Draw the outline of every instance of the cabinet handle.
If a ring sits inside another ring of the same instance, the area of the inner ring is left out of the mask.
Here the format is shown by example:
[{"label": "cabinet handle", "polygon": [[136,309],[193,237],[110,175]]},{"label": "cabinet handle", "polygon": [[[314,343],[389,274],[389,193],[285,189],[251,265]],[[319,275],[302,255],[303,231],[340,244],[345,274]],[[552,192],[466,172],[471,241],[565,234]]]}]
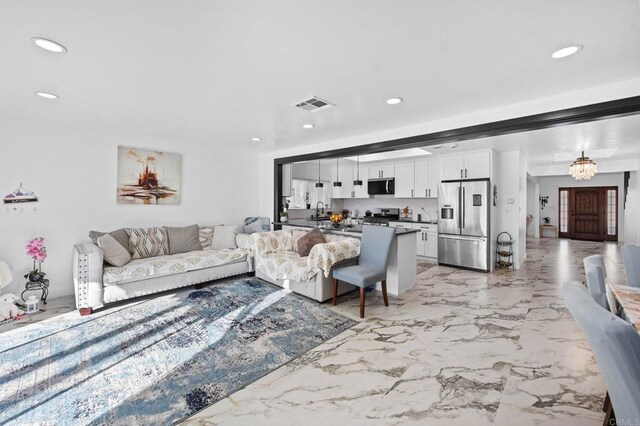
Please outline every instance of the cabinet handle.
[{"label": "cabinet handle", "polygon": [[428,197],[428,189],[426,189],[425,192],[425,196]]},{"label": "cabinet handle", "polygon": [[463,178],[463,169],[461,169],[461,178]]},{"label": "cabinet handle", "polygon": [[414,191],[412,188],[411,193],[411,197],[414,197]]},{"label": "cabinet handle", "polygon": [[467,170],[465,167],[465,178],[467,178]]}]

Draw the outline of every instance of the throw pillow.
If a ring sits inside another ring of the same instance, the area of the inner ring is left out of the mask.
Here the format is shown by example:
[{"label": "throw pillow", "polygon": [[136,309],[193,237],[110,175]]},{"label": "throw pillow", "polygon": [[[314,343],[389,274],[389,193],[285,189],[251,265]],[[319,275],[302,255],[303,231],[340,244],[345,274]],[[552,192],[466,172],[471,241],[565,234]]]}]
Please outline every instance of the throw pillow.
[{"label": "throw pillow", "polygon": [[315,229],[300,237],[297,242],[298,252],[301,257],[305,257],[308,256],[311,250],[316,244],[321,244],[326,242],[322,233],[319,229]]},{"label": "throw pillow", "polygon": [[296,252],[298,251],[298,241],[302,236],[306,235],[309,231],[305,231],[298,229],[293,229],[292,232],[292,250]]},{"label": "throw pillow", "polygon": [[[129,247],[129,236],[125,229],[122,228],[117,230],[110,232],[108,234],[115,238],[115,239],[122,247],[126,249],[129,254],[131,254]],[[95,231],[89,231],[89,237],[95,245],[97,241],[100,237],[108,233]]]},{"label": "throw pillow", "polygon": [[236,233],[233,226],[214,226],[214,230],[212,242],[210,249],[232,249],[236,248]]},{"label": "throw pillow", "polygon": [[269,218],[263,217],[250,217],[245,219],[245,223],[244,232],[250,234],[257,232],[265,232],[270,231],[270,222]]},{"label": "throw pillow", "polygon": [[191,225],[193,226],[181,227],[163,227],[167,235],[169,246],[169,254],[176,254],[202,250],[202,246],[200,242],[198,225]]},{"label": "throw pillow", "polygon": [[131,260],[131,256],[127,250],[110,234],[105,234],[97,239],[97,244],[103,251],[104,260],[108,263],[114,266],[119,267],[123,266]]},{"label": "throw pillow", "polygon": [[132,258],[135,259],[147,258],[165,255],[169,255],[169,248],[167,235],[163,228],[152,227],[154,228],[126,228],[126,231],[129,236],[129,246],[132,253]]},{"label": "throw pillow", "polygon": [[212,239],[213,239],[214,231],[213,227],[200,227],[199,230],[199,239],[203,250],[209,249],[211,247]]}]

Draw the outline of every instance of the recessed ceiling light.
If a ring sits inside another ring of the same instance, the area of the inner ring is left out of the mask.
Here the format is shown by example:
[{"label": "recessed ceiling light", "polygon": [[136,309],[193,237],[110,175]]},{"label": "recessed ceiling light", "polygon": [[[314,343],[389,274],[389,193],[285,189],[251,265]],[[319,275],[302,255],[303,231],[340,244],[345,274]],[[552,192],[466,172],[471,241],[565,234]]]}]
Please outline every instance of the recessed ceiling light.
[{"label": "recessed ceiling light", "polygon": [[457,148],[458,145],[454,143],[455,144],[453,144],[449,147],[453,149]]},{"label": "recessed ceiling light", "polygon": [[400,103],[404,100],[401,98],[397,97],[395,98],[391,98],[386,101],[387,104],[391,105],[395,105]]},{"label": "recessed ceiling light", "polygon": [[303,124],[303,126],[302,127],[306,129],[311,129],[315,127],[313,124]]},{"label": "recessed ceiling light", "polygon": [[48,99],[58,99],[59,97],[58,95],[46,92],[42,92],[38,91],[40,92],[35,92],[35,94],[41,97]]},{"label": "recessed ceiling light", "polygon": [[440,145],[432,147],[433,150],[441,149],[444,148]]},{"label": "recessed ceiling light", "polygon": [[261,141],[262,139],[258,137],[254,137],[253,136],[252,141],[257,142]]},{"label": "recessed ceiling light", "polygon": [[66,53],[67,49],[61,44],[51,40],[39,37],[32,37],[31,40],[39,47],[48,51],[56,53]]},{"label": "recessed ceiling light", "polygon": [[567,46],[556,51],[552,53],[551,57],[555,59],[558,59],[567,57],[572,55],[578,52],[583,49],[583,45],[570,45],[572,46]]}]

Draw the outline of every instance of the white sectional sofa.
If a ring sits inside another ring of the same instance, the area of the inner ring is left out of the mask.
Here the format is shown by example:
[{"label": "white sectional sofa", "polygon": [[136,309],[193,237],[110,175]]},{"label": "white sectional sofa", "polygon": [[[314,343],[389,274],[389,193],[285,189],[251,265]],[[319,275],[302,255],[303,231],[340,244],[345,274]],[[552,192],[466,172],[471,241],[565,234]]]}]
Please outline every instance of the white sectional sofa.
[{"label": "white sectional sofa", "polygon": [[253,273],[253,260],[245,248],[249,236],[245,234],[236,234],[234,248],[207,249],[132,260],[122,266],[112,266],[105,263],[103,250],[91,241],[75,245],[73,251],[73,274],[77,307],[82,315],[89,315],[96,309],[109,303],[197,284],[237,275]]},{"label": "white sectional sofa", "polygon": [[[255,263],[255,273],[258,278],[318,301],[323,302],[333,297],[333,280],[331,276],[331,271],[334,266],[356,264],[360,248],[360,239],[341,235],[325,234],[326,243],[314,245],[308,256],[302,256],[298,253],[297,240],[308,231],[298,230],[281,230],[276,231],[254,233],[250,235],[247,248]],[[338,289],[338,294],[343,294],[356,288],[352,285],[340,282]]]}]

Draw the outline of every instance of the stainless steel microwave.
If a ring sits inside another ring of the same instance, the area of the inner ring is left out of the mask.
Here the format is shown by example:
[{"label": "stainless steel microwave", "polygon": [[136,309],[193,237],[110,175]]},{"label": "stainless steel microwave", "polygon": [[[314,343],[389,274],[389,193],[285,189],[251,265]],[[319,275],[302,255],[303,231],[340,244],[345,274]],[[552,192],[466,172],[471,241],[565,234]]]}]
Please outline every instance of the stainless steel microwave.
[{"label": "stainless steel microwave", "polygon": [[395,182],[394,178],[377,178],[373,179],[368,179],[368,195],[393,195],[395,192]]}]

